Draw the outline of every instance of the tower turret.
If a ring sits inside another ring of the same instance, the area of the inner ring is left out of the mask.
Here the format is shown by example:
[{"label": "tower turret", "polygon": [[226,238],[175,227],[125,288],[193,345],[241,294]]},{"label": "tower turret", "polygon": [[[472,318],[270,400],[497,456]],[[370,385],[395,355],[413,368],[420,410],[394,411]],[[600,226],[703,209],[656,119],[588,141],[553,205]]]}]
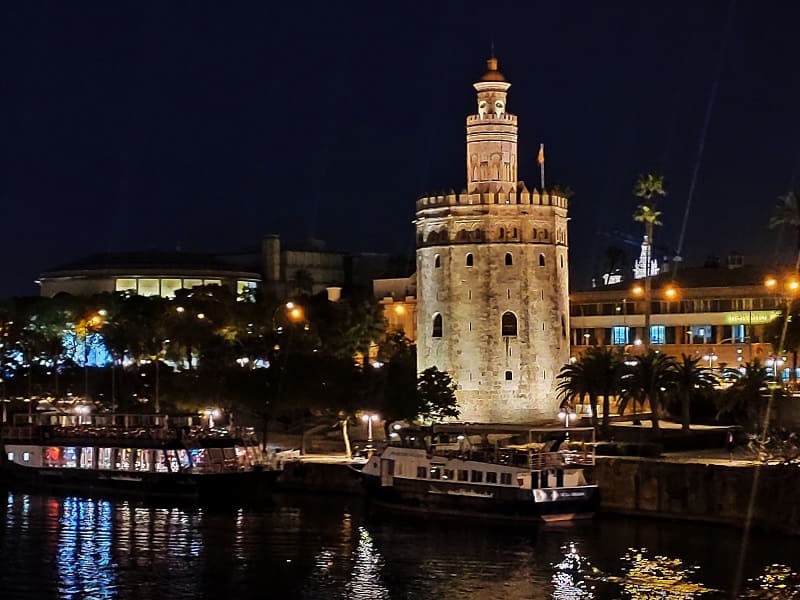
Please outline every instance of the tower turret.
[{"label": "tower turret", "polygon": [[469,192],[512,191],[516,189],[517,173],[517,116],[507,112],[507,92],[511,85],[498,69],[498,60],[492,56],[487,62],[487,71],[473,86],[477,93],[477,114],[468,116],[466,121],[467,137],[467,179]]}]

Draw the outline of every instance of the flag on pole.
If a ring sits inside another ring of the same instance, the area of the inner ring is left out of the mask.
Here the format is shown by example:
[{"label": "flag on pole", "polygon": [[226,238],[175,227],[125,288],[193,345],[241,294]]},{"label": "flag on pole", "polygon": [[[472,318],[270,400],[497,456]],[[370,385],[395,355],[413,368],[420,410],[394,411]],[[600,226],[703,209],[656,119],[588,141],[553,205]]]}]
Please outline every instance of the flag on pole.
[{"label": "flag on pole", "polygon": [[540,166],[541,182],[541,188],[543,192],[545,188],[545,177],[544,164],[545,160],[544,155],[544,145],[545,144],[541,143],[537,158],[537,161]]}]

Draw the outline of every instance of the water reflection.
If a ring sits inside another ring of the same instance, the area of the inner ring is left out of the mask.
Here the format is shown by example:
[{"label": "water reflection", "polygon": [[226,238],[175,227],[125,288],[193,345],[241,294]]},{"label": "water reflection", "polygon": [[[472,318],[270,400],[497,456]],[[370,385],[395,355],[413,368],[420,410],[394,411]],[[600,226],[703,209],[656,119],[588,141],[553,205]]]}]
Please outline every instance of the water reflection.
[{"label": "water reflection", "polygon": [[[734,530],[629,519],[598,519],[590,523],[559,528],[506,526],[457,521],[414,520],[397,515],[376,514],[347,499],[280,496],[254,507],[147,506],[140,503],[8,493],[5,516],[0,517],[0,598],[61,600],[223,598],[299,598],[316,599],[461,598],[517,600],[691,599],[714,600],[729,597],[737,552],[732,542],[741,536]],[[800,599],[800,577],[791,567],[771,563],[800,556],[800,539],[755,536],[745,571],[750,578],[740,599]]]},{"label": "water reflection", "polygon": [[[75,598],[86,599],[109,598],[113,596],[116,578],[115,569],[111,556],[113,523],[110,503],[74,498],[66,498],[60,506],[59,530],[57,556],[58,588],[61,598],[68,600]],[[54,501],[49,505],[55,509],[59,505]]]}]

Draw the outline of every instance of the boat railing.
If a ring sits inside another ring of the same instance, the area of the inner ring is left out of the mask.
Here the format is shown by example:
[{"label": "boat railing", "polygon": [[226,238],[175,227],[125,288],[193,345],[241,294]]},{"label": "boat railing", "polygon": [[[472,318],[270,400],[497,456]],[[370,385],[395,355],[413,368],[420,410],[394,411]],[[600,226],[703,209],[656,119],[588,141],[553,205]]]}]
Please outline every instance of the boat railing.
[{"label": "boat railing", "polygon": [[572,466],[576,467],[591,466],[595,465],[595,457],[593,452],[586,450],[582,451],[578,450],[561,450],[554,452],[548,452],[532,453],[530,456],[530,461],[529,465],[531,470],[538,470],[548,468],[568,467]]}]

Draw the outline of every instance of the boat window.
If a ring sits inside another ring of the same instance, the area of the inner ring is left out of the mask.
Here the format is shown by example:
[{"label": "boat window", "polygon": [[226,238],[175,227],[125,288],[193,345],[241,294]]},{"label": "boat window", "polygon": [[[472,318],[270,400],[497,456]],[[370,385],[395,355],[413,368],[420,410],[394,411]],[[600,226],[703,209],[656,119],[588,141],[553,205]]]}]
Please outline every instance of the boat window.
[{"label": "boat window", "polygon": [[152,464],[152,451],[144,449],[139,451],[136,469],[142,471],[150,471]]},{"label": "boat window", "polygon": [[80,455],[80,468],[87,469],[93,468],[93,457],[94,449],[91,447],[82,447]]},{"label": "boat window", "polygon": [[125,448],[123,449],[118,449],[117,453],[117,457],[115,465],[115,469],[127,471],[131,469],[131,461],[132,449]]},{"label": "boat window", "polygon": [[427,478],[427,473],[428,471],[426,467],[422,466],[418,466],[417,469],[417,478],[421,478],[423,479]]},{"label": "boat window", "polygon": [[62,453],[62,449],[57,447],[49,447],[45,449],[44,458],[44,467],[60,467],[62,463],[61,464]]},{"label": "boat window", "polygon": [[7,456],[9,462],[13,462],[14,460],[14,452],[9,452],[8,451]]},{"label": "boat window", "polygon": [[166,472],[168,469],[164,457],[164,450],[155,450],[153,453],[153,462],[155,471],[160,472]]},{"label": "boat window", "polygon": [[442,472],[441,467],[437,466],[431,466],[430,473],[430,478],[433,479],[441,479]]},{"label": "boat window", "polygon": [[167,450],[166,453],[167,460],[168,462],[169,470],[173,472],[178,472],[179,468],[176,450]]},{"label": "boat window", "polygon": [[112,458],[113,448],[100,448],[98,452],[98,469],[112,469]]},{"label": "boat window", "polygon": [[206,460],[206,456],[205,449],[193,448],[189,452],[192,463],[195,467],[202,469],[205,465]]},{"label": "boat window", "polygon": [[500,483],[503,485],[511,485],[511,473],[504,472],[500,474]]},{"label": "boat window", "polygon": [[539,472],[537,471],[532,471],[531,475],[532,477],[532,483],[531,485],[532,489],[538,489],[539,487]]},{"label": "boat window", "polygon": [[23,455],[23,461],[25,462],[29,462],[30,460],[30,456],[31,456],[29,452],[24,452]]},{"label": "boat window", "polygon": [[178,449],[178,457],[180,465],[184,468],[188,469],[192,467],[190,460],[187,450],[183,449]]},{"label": "boat window", "polygon": [[472,470],[471,473],[471,482],[476,483],[481,483],[483,480],[483,473],[482,471]]},{"label": "boat window", "polygon": [[486,475],[486,483],[496,484],[497,482],[497,473],[495,472],[487,472]]},{"label": "boat window", "polygon": [[443,479],[450,480],[454,480],[455,478],[455,473],[453,469],[444,469]]},{"label": "boat window", "polygon": [[467,470],[458,470],[458,481],[468,481],[469,479],[469,471]]}]

